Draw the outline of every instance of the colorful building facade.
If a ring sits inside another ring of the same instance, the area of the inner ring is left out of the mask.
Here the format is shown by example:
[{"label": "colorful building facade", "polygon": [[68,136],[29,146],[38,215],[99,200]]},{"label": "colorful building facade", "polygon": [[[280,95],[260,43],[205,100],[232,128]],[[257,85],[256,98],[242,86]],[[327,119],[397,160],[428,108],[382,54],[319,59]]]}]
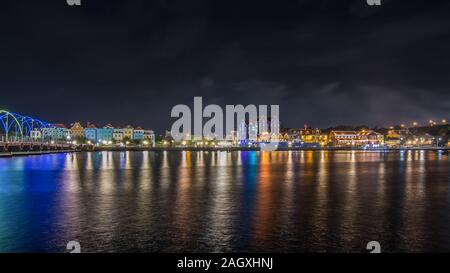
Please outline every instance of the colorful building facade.
[{"label": "colorful building facade", "polygon": [[71,128],[69,129],[71,138],[75,138],[84,137],[84,128],[81,124],[80,122],[74,122],[76,123],[72,124]]}]

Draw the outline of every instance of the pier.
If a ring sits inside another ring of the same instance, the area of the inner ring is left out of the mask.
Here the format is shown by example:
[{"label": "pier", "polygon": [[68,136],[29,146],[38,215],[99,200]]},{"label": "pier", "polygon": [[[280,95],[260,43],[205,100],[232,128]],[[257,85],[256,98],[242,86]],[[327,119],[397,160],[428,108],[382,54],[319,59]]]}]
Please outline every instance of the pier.
[{"label": "pier", "polygon": [[78,147],[70,144],[62,144],[40,143],[36,143],[32,142],[28,143],[16,142],[0,142],[0,158],[10,157],[17,156],[22,156],[39,155],[59,153],[74,152],[79,150]]}]

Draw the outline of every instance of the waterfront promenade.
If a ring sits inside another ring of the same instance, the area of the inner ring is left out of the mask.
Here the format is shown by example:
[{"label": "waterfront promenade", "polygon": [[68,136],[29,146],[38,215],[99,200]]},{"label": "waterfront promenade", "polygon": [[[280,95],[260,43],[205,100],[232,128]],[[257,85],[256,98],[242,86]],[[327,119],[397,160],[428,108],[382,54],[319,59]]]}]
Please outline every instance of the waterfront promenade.
[{"label": "waterfront promenade", "polygon": [[[261,151],[259,147],[152,147],[130,146],[126,147],[104,146],[97,147],[95,146],[82,146],[74,147],[70,146],[62,147],[46,150],[29,150],[7,151],[0,151],[0,158],[19,156],[25,156],[42,155],[59,153],[82,152],[98,152],[105,151],[114,152],[137,151],[148,151],[152,152],[169,151],[190,151],[194,152],[199,151],[207,151],[211,152],[220,151],[230,152],[237,151]],[[309,148],[305,148],[283,147],[276,150],[273,152],[280,151],[358,151],[381,152],[417,150],[436,151],[442,151],[449,152],[450,147],[418,147],[396,148],[374,149],[368,149],[353,147],[331,147]]]},{"label": "waterfront promenade", "polygon": [[0,142],[0,157],[26,156],[33,155],[38,155],[58,153],[73,152],[78,150],[82,147],[79,147],[69,144],[60,144],[56,143],[54,144],[48,143],[26,142],[23,143],[19,142]]},{"label": "waterfront promenade", "polygon": [[[123,147],[112,147],[104,146],[102,147],[94,147],[91,151],[231,151],[259,151],[262,150],[258,147],[141,147],[137,146]],[[326,147],[310,148],[287,147],[283,147],[278,149],[274,151],[391,151],[414,150],[427,150],[434,151],[443,150],[447,151],[450,150],[450,147],[415,147],[401,148],[367,149],[355,147]]]},{"label": "waterfront promenade", "polygon": [[76,152],[75,150],[54,150],[52,151],[30,151],[12,152],[1,152],[0,154],[0,158],[5,158],[19,156],[23,156],[42,155],[59,153],[63,153]]}]

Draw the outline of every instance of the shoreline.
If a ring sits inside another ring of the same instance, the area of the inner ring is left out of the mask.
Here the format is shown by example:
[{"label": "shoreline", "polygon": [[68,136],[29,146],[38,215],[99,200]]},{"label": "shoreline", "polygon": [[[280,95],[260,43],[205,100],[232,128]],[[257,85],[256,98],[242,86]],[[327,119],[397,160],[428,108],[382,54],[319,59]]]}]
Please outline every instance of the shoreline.
[{"label": "shoreline", "polygon": [[[262,151],[257,147],[253,148],[245,147],[216,148],[202,147],[97,147],[91,151],[119,151],[117,152],[126,151],[224,151],[228,152],[237,151]],[[279,148],[273,152],[282,151],[378,151],[382,152],[391,151],[418,150],[422,150],[437,151],[441,150],[446,151],[450,150],[450,147],[431,147],[397,148],[375,149],[371,149],[339,147],[325,147],[321,148]]]},{"label": "shoreline", "polygon": [[[226,152],[249,151],[261,151],[260,148],[239,147],[221,148],[195,147],[122,147],[95,147],[94,149],[68,150],[44,151],[37,151],[5,152],[0,152],[0,158],[22,157],[27,156],[48,155],[50,154],[67,153],[96,152],[141,152],[145,151],[152,152],[180,152],[184,151],[195,152],[199,152],[203,151],[208,152]],[[301,151],[352,151],[375,152],[388,152],[411,151],[449,151],[450,147],[429,147],[399,148],[371,149],[337,147],[327,147],[323,148],[280,148],[271,152]]]},{"label": "shoreline", "polygon": [[[90,151],[109,151],[113,152],[136,151],[147,151],[156,152],[165,151],[172,152],[189,151],[193,152],[204,151],[212,152],[217,151],[233,152],[238,151],[261,151],[260,147],[231,147],[227,148],[209,147],[96,147]],[[376,151],[379,152],[402,151],[413,151],[417,150],[436,151],[449,151],[450,147],[419,147],[397,148],[375,149],[367,149],[351,147],[332,147],[310,148],[279,148],[272,152],[282,151],[280,152],[287,151],[365,151],[372,152]]]},{"label": "shoreline", "polygon": [[77,152],[79,151],[71,150],[58,150],[54,151],[32,151],[12,152],[0,152],[0,158],[22,157],[26,156],[43,155],[53,154],[62,153],[70,153]]}]

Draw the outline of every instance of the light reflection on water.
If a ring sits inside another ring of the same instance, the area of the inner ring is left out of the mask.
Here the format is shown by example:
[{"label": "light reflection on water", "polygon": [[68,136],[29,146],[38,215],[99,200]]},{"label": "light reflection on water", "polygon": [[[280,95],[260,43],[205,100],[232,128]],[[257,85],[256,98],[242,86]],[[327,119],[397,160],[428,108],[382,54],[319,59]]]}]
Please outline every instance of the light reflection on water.
[{"label": "light reflection on water", "polygon": [[64,252],[67,241],[79,240],[84,252],[156,252],[266,252],[270,251],[285,252],[333,252],[364,251],[367,241],[380,240],[384,251],[450,251],[450,200],[449,190],[450,174],[448,153],[431,151],[371,152],[342,151],[238,152],[105,152],[49,155],[0,159],[0,252]]}]

